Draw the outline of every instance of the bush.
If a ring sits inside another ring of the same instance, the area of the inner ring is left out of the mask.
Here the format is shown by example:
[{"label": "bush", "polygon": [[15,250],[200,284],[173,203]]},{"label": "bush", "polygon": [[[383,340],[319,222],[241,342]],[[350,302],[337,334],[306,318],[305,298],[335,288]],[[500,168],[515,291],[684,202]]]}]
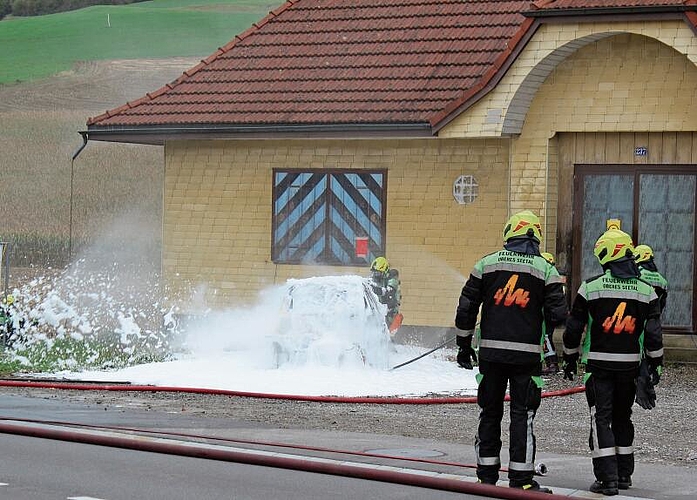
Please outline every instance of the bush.
[{"label": "bush", "polygon": [[[182,343],[180,325],[175,316],[176,307],[168,305],[166,289],[157,274],[147,277],[135,270],[128,271],[118,266],[108,268],[85,260],[81,260],[58,274],[38,277],[11,291],[15,301],[5,307],[6,323],[0,326],[0,344],[0,373],[9,371],[52,372],[66,370],[79,371],[87,369],[113,369],[138,364],[169,359]],[[2,350],[3,337],[6,341],[4,354]]]},{"label": "bush", "polygon": [[0,20],[11,13],[12,11],[12,7],[11,0],[0,0]]}]

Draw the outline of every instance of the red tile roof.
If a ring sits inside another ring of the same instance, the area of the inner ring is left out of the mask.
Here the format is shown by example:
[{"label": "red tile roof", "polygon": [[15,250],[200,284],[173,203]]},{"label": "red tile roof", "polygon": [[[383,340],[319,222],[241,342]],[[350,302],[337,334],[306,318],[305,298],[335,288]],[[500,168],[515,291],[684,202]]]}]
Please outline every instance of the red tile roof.
[{"label": "red tile roof", "polygon": [[88,120],[88,132],[149,127],[214,127],[222,125],[254,125],[433,124],[478,95],[513,57],[537,22],[522,13],[528,11],[586,8],[672,6],[695,4],[697,0],[676,1],[656,0],[620,1],[598,0],[541,0],[534,5],[530,1],[502,0],[291,0],[168,85],[137,100]]}]

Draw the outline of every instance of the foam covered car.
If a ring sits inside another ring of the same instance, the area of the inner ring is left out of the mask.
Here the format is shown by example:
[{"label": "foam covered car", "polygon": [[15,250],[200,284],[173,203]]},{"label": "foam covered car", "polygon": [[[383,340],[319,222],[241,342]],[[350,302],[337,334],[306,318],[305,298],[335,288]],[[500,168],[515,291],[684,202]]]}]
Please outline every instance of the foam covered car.
[{"label": "foam covered car", "polygon": [[278,330],[273,336],[274,364],[279,367],[285,364],[317,364],[330,366],[343,365],[368,365],[382,368],[387,366],[387,356],[389,341],[389,333],[384,320],[386,307],[381,304],[366,279],[359,276],[327,276],[313,278],[288,280],[284,294]]}]

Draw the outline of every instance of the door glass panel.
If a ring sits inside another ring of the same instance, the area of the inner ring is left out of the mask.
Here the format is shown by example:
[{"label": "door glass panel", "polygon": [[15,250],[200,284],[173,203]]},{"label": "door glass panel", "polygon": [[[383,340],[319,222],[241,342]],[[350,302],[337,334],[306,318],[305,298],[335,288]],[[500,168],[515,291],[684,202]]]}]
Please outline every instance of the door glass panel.
[{"label": "door glass panel", "polygon": [[583,177],[584,185],[584,201],[582,219],[581,277],[582,281],[592,276],[600,274],[602,270],[593,252],[594,245],[599,236],[606,231],[606,219],[620,219],[622,230],[631,234],[633,223],[633,197],[634,175],[587,175]]},{"label": "door glass panel", "polygon": [[692,314],[694,249],[695,199],[696,177],[692,175],[672,175],[640,174],[640,198],[638,231],[639,239],[638,244],[646,244],[652,247],[657,268],[668,281],[668,298],[663,317],[663,324],[677,327],[692,327]]}]

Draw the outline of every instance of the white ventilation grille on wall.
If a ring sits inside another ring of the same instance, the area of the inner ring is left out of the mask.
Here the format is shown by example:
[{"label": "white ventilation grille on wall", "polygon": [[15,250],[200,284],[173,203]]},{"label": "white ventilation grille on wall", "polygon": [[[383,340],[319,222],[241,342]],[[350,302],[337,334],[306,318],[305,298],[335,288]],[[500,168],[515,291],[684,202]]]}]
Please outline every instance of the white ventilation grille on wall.
[{"label": "white ventilation grille on wall", "polygon": [[470,204],[477,198],[478,192],[478,184],[473,175],[461,175],[453,182],[453,196],[457,203],[463,205]]}]

